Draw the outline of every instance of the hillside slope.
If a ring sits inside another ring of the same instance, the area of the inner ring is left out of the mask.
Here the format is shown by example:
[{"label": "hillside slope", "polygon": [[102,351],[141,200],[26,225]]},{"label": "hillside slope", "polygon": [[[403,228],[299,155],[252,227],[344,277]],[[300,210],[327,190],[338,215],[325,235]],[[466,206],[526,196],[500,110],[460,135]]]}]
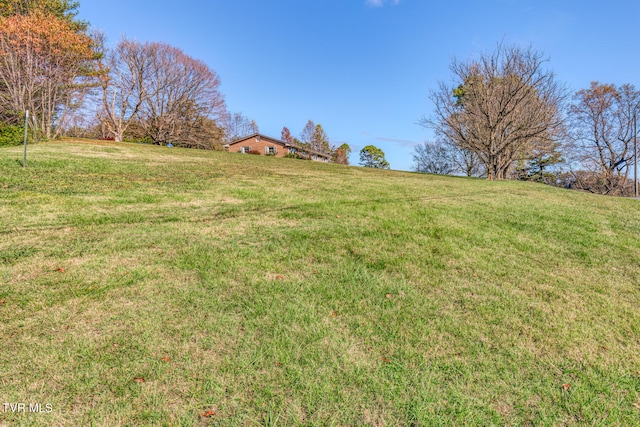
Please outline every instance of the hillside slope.
[{"label": "hillside slope", "polygon": [[51,404],[52,412],[36,414],[0,411],[0,423],[11,425],[441,425],[640,425],[640,203],[518,182],[498,182],[365,169],[293,160],[138,145],[79,141],[29,146],[29,168],[20,168],[20,148],[0,148],[0,401]]}]

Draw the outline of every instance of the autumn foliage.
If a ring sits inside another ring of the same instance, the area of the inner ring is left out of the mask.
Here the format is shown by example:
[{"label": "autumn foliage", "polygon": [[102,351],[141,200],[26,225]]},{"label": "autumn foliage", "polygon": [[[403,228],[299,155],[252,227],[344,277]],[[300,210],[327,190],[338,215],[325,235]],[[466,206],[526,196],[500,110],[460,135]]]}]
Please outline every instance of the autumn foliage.
[{"label": "autumn foliage", "polygon": [[0,52],[4,55],[10,55],[20,51],[24,52],[28,50],[30,54],[37,55],[39,60],[62,66],[74,64],[79,60],[88,60],[93,58],[92,41],[86,34],[75,32],[67,22],[50,15],[39,13],[35,13],[27,15],[16,15],[0,18],[0,34],[2,38],[2,44]]},{"label": "autumn foliage", "polygon": [[48,138],[56,136],[54,129],[54,116],[58,116],[58,121],[63,121],[70,108],[86,93],[87,80],[92,74],[92,62],[96,56],[91,38],[83,32],[78,32],[70,22],[51,15],[36,11],[26,15],[14,15],[0,18],[0,88],[5,96],[0,97],[0,109],[20,112],[30,110],[33,118],[32,125]]}]

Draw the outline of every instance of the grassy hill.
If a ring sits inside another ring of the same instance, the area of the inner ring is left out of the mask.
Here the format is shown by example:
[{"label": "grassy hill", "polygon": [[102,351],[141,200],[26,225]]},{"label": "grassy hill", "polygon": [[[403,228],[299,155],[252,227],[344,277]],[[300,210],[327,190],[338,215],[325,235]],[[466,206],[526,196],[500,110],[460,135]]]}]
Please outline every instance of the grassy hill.
[{"label": "grassy hill", "polygon": [[0,408],[0,425],[436,425],[640,425],[640,203],[635,200],[609,198],[519,182],[497,182],[365,169],[293,160],[126,144],[70,141],[30,146],[28,169],[20,168],[21,148],[0,148],[0,402],[51,405],[51,413],[16,413]]}]

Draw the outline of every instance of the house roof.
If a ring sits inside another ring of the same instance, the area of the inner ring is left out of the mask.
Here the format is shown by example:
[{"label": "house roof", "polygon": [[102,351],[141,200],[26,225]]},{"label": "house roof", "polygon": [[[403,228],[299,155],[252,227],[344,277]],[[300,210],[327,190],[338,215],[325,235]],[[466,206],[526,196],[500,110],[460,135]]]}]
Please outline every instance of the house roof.
[{"label": "house roof", "polygon": [[289,147],[295,148],[299,150],[304,151],[311,154],[314,154],[329,158],[331,157],[331,153],[325,153],[307,148],[297,145],[299,144],[288,143],[279,139],[258,133],[254,133],[235,140],[229,143],[229,146],[233,145],[258,137],[267,139],[288,148]]},{"label": "house roof", "polygon": [[295,146],[284,141],[268,136],[258,133],[253,133],[255,134],[248,135],[237,139],[233,141],[228,144],[230,146],[256,137],[265,138],[282,145],[287,147],[290,146]]}]

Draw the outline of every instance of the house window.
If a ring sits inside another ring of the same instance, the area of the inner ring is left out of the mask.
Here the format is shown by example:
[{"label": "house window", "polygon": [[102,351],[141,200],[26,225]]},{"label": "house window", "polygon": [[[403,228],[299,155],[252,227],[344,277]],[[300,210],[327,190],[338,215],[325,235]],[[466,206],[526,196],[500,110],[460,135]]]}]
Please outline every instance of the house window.
[{"label": "house window", "polygon": [[241,150],[241,153],[247,154],[251,151],[251,147],[249,146],[242,146],[240,152]]},{"label": "house window", "polygon": [[265,154],[268,155],[275,155],[276,153],[276,147],[274,146],[269,146],[265,147]]}]

